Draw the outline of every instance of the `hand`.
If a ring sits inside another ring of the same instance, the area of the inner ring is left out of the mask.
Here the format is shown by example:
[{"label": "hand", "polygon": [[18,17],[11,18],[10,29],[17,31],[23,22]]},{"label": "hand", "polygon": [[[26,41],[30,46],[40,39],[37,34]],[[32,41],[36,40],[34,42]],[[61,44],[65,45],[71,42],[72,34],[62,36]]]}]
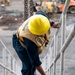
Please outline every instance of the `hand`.
[{"label": "hand", "polygon": [[45,43],[45,48],[49,42],[48,39]]},{"label": "hand", "polygon": [[56,23],[51,27],[55,28],[59,28],[59,23]]},{"label": "hand", "polygon": [[46,74],[43,69],[41,65],[35,68],[40,72],[41,75],[46,75]]}]

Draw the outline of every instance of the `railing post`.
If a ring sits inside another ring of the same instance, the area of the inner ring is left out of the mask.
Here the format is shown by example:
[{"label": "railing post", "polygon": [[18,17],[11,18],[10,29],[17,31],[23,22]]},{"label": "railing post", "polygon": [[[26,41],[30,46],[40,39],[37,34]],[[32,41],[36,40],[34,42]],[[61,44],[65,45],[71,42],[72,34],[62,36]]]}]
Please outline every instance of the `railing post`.
[{"label": "railing post", "polygon": [[56,35],[54,33],[54,59],[56,56]]},{"label": "railing post", "polygon": [[64,15],[62,12],[62,19],[61,32],[61,48],[62,46],[63,45],[66,38],[66,12]]},{"label": "railing post", "polygon": [[[2,49],[3,53],[2,51],[3,57],[3,64],[6,65],[6,49],[4,48]],[[6,75],[6,68],[4,68],[4,75]]]},{"label": "railing post", "polygon": [[51,75],[51,66],[50,68],[50,75]]},{"label": "railing post", "polygon": [[61,52],[60,57],[61,58],[60,61],[61,59],[60,64],[60,75],[63,75],[64,65],[64,52]]},{"label": "railing post", "polygon": [[56,75],[56,62],[54,62],[53,66],[54,64],[53,69],[53,73],[54,71],[53,75]]},{"label": "railing post", "polygon": [[[54,35],[54,59],[56,56],[56,35]],[[56,71],[56,62],[54,62],[53,73],[54,71],[53,75],[55,75]]]}]

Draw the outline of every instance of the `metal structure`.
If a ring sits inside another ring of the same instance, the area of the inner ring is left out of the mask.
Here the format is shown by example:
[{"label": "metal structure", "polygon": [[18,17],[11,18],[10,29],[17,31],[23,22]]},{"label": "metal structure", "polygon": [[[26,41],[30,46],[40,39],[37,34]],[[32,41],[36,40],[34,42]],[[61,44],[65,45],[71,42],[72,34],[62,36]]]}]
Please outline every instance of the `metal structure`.
[{"label": "metal structure", "polygon": [[7,48],[1,40],[0,38],[0,75],[21,75],[21,71],[20,73],[21,67],[20,65],[11,54]]},{"label": "metal structure", "polygon": [[34,15],[33,14],[33,9],[34,3],[33,5],[33,0],[30,0],[29,5],[30,3],[30,8],[29,6],[30,12],[30,16]]},{"label": "metal structure", "polygon": [[24,19],[25,21],[28,17],[28,0],[24,0]]},{"label": "metal structure", "polygon": [[33,15],[33,0],[24,0],[24,20],[25,20],[29,17]]},{"label": "metal structure", "polygon": [[[42,62],[42,66],[44,69],[47,75],[56,75],[56,64],[59,59],[60,59],[60,65],[59,63],[60,67],[60,74],[58,75],[65,75],[63,74],[64,68],[64,58],[65,60],[64,55],[65,51],[68,46],[74,37],[75,35],[75,24],[74,26],[70,33],[67,35],[66,34],[66,27],[65,29],[66,25],[66,14],[70,0],[66,0],[64,10],[61,15],[60,21],[59,21],[61,25],[60,29],[55,32],[57,33],[55,33],[53,38],[52,41],[51,40],[48,47],[49,51],[46,56],[42,59],[41,58]],[[37,72],[36,70],[36,75],[41,75]]]}]

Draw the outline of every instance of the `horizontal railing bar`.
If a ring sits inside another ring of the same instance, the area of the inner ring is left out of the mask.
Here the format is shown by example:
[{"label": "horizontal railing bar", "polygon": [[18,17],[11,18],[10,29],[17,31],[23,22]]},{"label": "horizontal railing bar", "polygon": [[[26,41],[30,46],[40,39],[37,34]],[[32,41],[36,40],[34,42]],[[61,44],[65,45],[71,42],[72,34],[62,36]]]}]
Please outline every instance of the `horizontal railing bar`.
[{"label": "horizontal railing bar", "polygon": [[9,55],[18,63],[14,57],[13,56],[5,45],[0,38],[0,41],[6,50],[7,52],[8,50]]}]

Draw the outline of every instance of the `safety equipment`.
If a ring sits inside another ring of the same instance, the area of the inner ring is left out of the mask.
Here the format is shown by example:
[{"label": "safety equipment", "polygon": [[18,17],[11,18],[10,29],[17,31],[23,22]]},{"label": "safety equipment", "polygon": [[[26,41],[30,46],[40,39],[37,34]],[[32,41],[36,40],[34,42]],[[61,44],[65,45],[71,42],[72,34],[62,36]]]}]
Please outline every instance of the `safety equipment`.
[{"label": "safety equipment", "polygon": [[[23,37],[26,38],[30,40],[36,44],[38,48],[37,49],[39,54],[41,54],[45,49],[46,45],[50,40],[50,33],[46,32],[45,36],[44,37],[40,35],[38,36],[33,34],[29,31],[28,26],[27,26],[24,31],[19,30],[21,31],[19,32],[17,31],[16,35],[19,35],[19,41],[24,48],[26,47],[24,43],[23,44],[24,40]],[[20,33],[21,33],[21,34],[20,35]]]},{"label": "safety equipment", "polygon": [[49,20],[45,17],[41,15],[33,15],[29,22],[28,27],[29,31],[33,34],[38,35],[42,35],[46,33],[49,29],[50,28],[50,24]]}]

